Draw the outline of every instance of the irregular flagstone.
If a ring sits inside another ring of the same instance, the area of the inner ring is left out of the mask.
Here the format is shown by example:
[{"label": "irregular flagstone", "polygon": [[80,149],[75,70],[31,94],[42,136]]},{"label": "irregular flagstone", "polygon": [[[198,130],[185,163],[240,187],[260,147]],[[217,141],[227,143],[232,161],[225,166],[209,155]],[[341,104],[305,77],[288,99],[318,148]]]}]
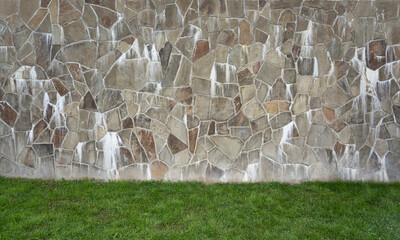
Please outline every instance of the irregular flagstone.
[{"label": "irregular flagstone", "polygon": [[178,138],[171,134],[170,134],[168,138],[168,145],[171,151],[171,153],[175,155],[176,154],[188,148],[188,146],[184,143],[178,139]]},{"label": "irregular flagstone", "polygon": [[79,108],[84,109],[90,111],[97,111],[97,106],[93,98],[92,94],[88,91],[85,95],[82,101],[79,106]]},{"label": "irregular flagstone", "polygon": [[281,68],[270,63],[266,62],[262,65],[262,66],[256,78],[272,86],[275,81],[275,79],[279,77],[281,74]]},{"label": "irregular flagstone", "polygon": [[194,153],[196,147],[198,132],[198,128],[195,128],[189,131],[189,149],[192,154]]},{"label": "irregular flagstone", "polygon": [[166,70],[167,69],[170,57],[170,56],[172,49],[172,45],[168,42],[166,42],[164,48],[163,48],[159,51],[160,61],[162,66],[162,70],[164,74]]},{"label": "irregular flagstone", "polygon": [[131,136],[132,151],[134,159],[136,163],[144,163],[148,162],[148,159],[142,146],[141,146],[137,137],[133,132]]},{"label": "irregular flagstone", "polygon": [[63,51],[60,51],[56,58],[61,61],[66,62],[77,62],[85,66],[90,68],[94,68],[95,64],[96,56],[96,45],[94,41],[85,41],[77,43],[76,43],[66,46]]},{"label": "irregular flagstone", "polygon": [[243,142],[236,138],[227,136],[212,136],[211,139],[216,146],[225,154],[231,159],[235,159],[239,154],[243,146]]},{"label": "irregular flagstone", "polygon": [[327,126],[323,124],[313,124],[310,129],[309,134],[307,138],[307,144],[313,147],[316,147],[329,148],[333,147],[336,141],[336,134],[332,129]]},{"label": "irregular flagstone", "polygon": [[165,175],[168,170],[168,166],[164,163],[160,161],[155,161],[151,163],[150,168],[151,175],[152,179],[157,180],[159,180],[164,179]]},{"label": "irregular flagstone", "polygon": [[68,132],[68,129],[64,127],[60,127],[62,128],[56,128],[53,134],[52,140],[52,144],[53,142],[55,148],[60,148],[65,137]]},{"label": "irregular flagstone", "polygon": [[141,130],[138,134],[141,144],[144,148],[147,154],[149,160],[153,160],[157,158],[157,155],[155,149],[155,145],[153,135],[151,131]]},{"label": "irregular flagstone", "polygon": [[6,102],[0,102],[0,116],[2,120],[10,126],[12,127],[16,121],[17,117],[17,114],[13,108]]},{"label": "irregular flagstone", "polygon": [[193,61],[195,61],[206,55],[209,51],[209,43],[208,41],[200,40],[196,42],[195,50],[194,52]]},{"label": "irregular flagstone", "polygon": [[218,167],[224,169],[228,168],[232,163],[232,160],[227,156],[220,150],[217,148],[213,148],[208,154],[209,156],[210,162],[214,164]]},{"label": "irregular flagstone", "polygon": [[232,101],[226,98],[212,98],[211,101],[210,115],[208,116],[212,119],[219,121],[221,121],[229,119],[234,113],[234,111]]},{"label": "irregular flagstone", "polygon": [[136,60],[126,59],[128,60],[118,62],[113,66],[108,74],[105,78],[105,83],[106,87],[110,88],[123,89],[129,89],[138,91],[146,84],[145,77],[148,60]]},{"label": "irregular flagstone", "polygon": [[380,67],[386,63],[386,42],[381,40],[379,41],[374,41],[369,43],[366,48],[366,52],[367,60],[366,58],[367,67],[373,70],[377,70]]},{"label": "irregular flagstone", "polygon": [[[0,3],[0,4],[2,7],[0,11],[0,17],[3,18],[7,17],[12,15],[18,11],[18,3],[12,0],[2,0]],[[33,10],[35,9],[31,7],[32,11]],[[24,3],[23,6],[25,6]]]}]

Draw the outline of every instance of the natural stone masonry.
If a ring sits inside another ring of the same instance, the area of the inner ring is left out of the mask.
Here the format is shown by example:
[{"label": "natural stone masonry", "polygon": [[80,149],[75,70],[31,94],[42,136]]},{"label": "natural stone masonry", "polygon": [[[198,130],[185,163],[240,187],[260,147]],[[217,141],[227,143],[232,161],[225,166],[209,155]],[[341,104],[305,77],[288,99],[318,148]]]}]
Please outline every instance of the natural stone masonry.
[{"label": "natural stone masonry", "polygon": [[224,181],[229,182],[256,181],[362,180],[369,181],[399,181],[400,174],[400,1],[245,0],[0,0],[0,174],[8,177],[73,179],[82,178],[111,179]]}]

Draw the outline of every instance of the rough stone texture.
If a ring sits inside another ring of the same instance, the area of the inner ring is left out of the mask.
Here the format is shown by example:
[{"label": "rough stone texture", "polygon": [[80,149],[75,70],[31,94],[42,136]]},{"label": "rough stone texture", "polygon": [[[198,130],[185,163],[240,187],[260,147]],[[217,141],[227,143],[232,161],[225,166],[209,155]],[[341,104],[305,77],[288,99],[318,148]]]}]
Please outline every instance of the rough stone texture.
[{"label": "rough stone texture", "polygon": [[399,5],[395,1],[211,0],[116,1],[112,0],[0,0],[0,174],[8,177],[74,179],[78,178],[158,180],[191,180],[211,182],[274,181],[300,182],[309,180],[400,181],[400,26]]}]

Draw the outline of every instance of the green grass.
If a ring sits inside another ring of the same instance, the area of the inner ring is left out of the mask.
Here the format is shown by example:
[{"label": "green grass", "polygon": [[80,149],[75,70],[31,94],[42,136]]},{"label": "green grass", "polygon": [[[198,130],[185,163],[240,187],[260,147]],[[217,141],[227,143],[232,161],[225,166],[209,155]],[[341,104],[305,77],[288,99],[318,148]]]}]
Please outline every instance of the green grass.
[{"label": "green grass", "polygon": [[206,185],[198,183],[134,182],[55,181],[9,179],[0,177],[0,239],[400,239],[400,184],[354,183],[343,182],[329,183],[321,183],[317,182],[294,185],[276,183],[256,184],[222,184]]}]

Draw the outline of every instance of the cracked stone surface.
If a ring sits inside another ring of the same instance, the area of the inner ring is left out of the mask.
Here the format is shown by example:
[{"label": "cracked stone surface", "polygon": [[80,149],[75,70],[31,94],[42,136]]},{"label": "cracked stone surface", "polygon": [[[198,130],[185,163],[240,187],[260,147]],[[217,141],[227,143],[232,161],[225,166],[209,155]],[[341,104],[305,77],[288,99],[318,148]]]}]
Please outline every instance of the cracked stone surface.
[{"label": "cracked stone surface", "polygon": [[384,181],[400,181],[400,26],[400,1],[249,0],[0,0],[0,176],[52,179],[70,179],[91,178],[108,180],[123,179],[220,182],[269,181],[299,182],[315,180]]}]

